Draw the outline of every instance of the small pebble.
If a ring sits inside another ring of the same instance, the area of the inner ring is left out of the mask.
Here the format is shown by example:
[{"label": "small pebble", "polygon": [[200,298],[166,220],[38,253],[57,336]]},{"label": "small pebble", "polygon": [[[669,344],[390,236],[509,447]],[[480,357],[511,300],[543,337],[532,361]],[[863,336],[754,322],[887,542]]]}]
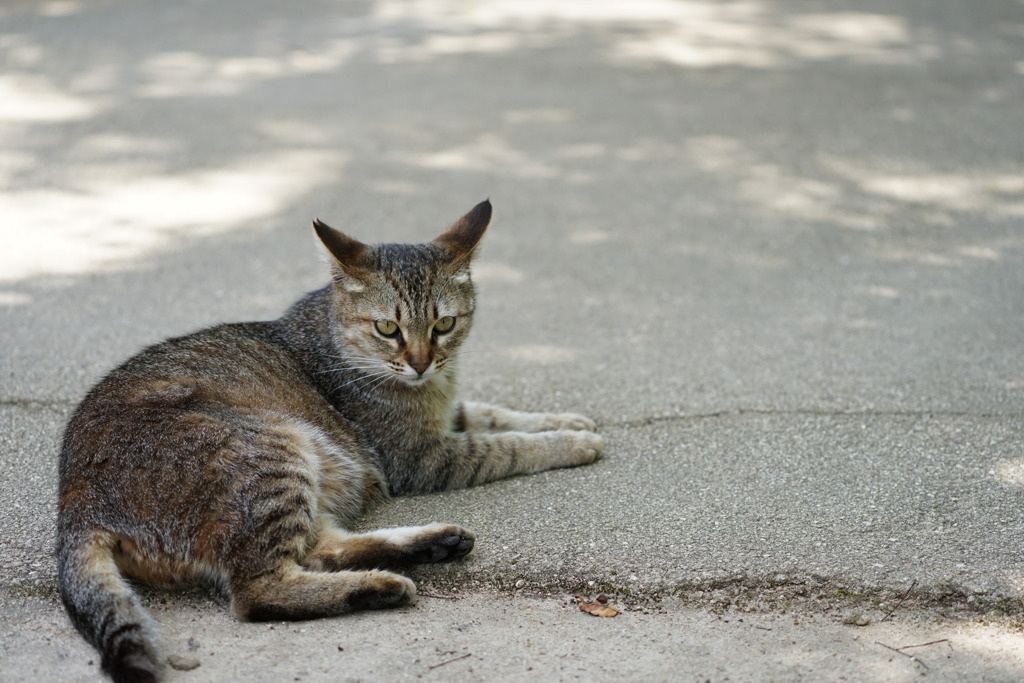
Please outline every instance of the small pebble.
[{"label": "small pebble", "polygon": [[189,671],[198,668],[200,665],[200,661],[195,658],[179,655],[170,655],[167,659],[167,663],[174,669],[181,671]]},{"label": "small pebble", "polygon": [[515,586],[517,589],[521,588],[525,585],[525,581],[522,579],[516,581]]},{"label": "small pebble", "polygon": [[194,638],[189,638],[187,642],[187,646],[189,651],[195,651],[199,649],[200,645],[199,641]]},{"label": "small pebble", "polygon": [[842,623],[847,625],[866,626],[870,624],[871,620],[864,612],[857,610],[853,610],[845,613],[842,619]]}]

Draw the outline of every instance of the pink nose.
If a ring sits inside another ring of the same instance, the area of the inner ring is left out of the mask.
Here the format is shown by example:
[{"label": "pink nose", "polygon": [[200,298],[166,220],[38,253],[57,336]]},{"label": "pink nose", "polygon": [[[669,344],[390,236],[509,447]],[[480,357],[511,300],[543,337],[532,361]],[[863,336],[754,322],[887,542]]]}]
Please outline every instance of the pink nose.
[{"label": "pink nose", "polygon": [[410,361],[409,364],[418,374],[422,375],[429,366],[431,364],[428,362],[422,362],[424,361],[416,362]]}]

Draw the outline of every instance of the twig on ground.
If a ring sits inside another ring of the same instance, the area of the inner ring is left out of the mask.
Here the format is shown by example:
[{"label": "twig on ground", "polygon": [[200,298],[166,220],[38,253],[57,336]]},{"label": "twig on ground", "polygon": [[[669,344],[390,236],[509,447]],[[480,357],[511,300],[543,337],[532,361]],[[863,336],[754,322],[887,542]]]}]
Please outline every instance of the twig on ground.
[{"label": "twig on ground", "polygon": [[898,648],[900,650],[922,647],[926,646],[945,642],[945,643],[949,644],[950,650],[953,647],[949,643],[949,639],[942,639],[921,644],[905,646]]},{"label": "twig on ground", "polygon": [[917,580],[915,579],[905,593],[901,598],[893,609],[883,617],[880,621],[885,621],[891,618],[896,611],[903,603],[917,584]]},{"label": "twig on ground", "polygon": [[467,658],[471,656],[471,652],[464,655],[450,660],[448,660],[432,666],[428,667],[428,670],[431,670],[447,664]]},{"label": "twig on ground", "polygon": [[424,597],[437,599],[450,600],[454,601],[458,599],[457,596],[444,596],[436,595],[425,593],[417,593],[417,597]]},{"label": "twig on ground", "polygon": [[878,641],[874,643],[908,658],[913,662],[919,664],[927,670],[930,668],[921,660],[917,658],[917,657],[901,651],[900,649],[894,648]]},{"label": "twig on ground", "polygon": [[774,629],[766,627],[758,626],[754,625],[753,627],[757,629],[769,631],[770,631]]}]

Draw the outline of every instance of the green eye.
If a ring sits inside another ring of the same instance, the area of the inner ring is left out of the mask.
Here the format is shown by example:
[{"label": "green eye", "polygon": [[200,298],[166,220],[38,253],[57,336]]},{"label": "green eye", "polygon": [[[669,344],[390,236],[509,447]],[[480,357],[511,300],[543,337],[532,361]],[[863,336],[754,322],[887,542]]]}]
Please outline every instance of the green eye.
[{"label": "green eye", "polygon": [[392,337],[397,335],[398,331],[398,327],[395,322],[387,320],[376,320],[374,323],[376,328],[379,333],[386,337]]},{"label": "green eye", "polygon": [[437,333],[442,334],[449,332],[454,327],[455,321],[455,317],[447,316],[442,318],[435,324],[434,328]]}]

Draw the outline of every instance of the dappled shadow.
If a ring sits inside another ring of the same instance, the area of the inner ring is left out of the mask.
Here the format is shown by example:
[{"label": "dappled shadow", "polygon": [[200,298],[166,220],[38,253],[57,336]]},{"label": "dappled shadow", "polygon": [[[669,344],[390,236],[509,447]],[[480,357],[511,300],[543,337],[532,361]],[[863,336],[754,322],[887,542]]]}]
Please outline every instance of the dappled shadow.
[{"label": "dappled shadow", "polygon": [[[583,30],[608,29],[606,60],[633,65],[663,63],[692,68],[731,66],[769,68],[809,61],[839,59],[875,64],[920,64],[939,55],[940,50],[933,40],[921,40],[905,17],[893,14],[841,11],[800,11],[799,5],[787,12],[775,2],[715,2],[699,0],[643,0],[631,2],[600,2],[583,4],[569,0],[538,2],[499,1],[468,6],[454,0],[433,0],[413,3],[400,0],[378,2],[376,16],[387,21],[418,21],[434,33],[415,45],[388,48],[381,54],[387,61],[424,60],[446,54],[499,51],[522,46],[547,46]],[[487,31],[481,35],[464,35],[472,29]]]},{"label": "dappled shadow", "polygon": [[[314,214],[370,240],[422,240],[481,197],[492,195],[498,212],[478,273],[493,328],[469,363],[488,388],[501,384],[503,362],[607,369],[610,346],[634,355],[620,380],[647,385],[638,404],[615,399],[614,381],[595,389],[592,410],[616,402],[615,414],[652,411],[659,392],[674,397],[669,413],[752,400],[761,407],[787,396],[794,405],[937,407],[978,405],[995,411],[1024,400],[1013,336],[1020,331],[1024,188],[1018,109],[1024,93],[1024,12],[1018,2],[995,2],[968,10],[917,2],[857,11],[794,0],[735,2],[644,0],[638,3],[382,1],[339,4],[313,1],[295,6],[93,2],[13,3],[0,16],[0,134],[6,150],[0,166],[0,307],[9,312],[52,290],[80,284],[75,276],[159,267],[211,237],[236,235],[250,251],[307,239],[288,268],[310,269],[307,224]],[[225,271],[204,273],[212,292],[237,288]],[[511,288],[526,308],[510,319],[499,302]],[[548,322],[554,318],[581,337],[568,345]],[[571,355],[523,353],[530,346],[574,349]],[[261,295],[269,317],[281,298]],[[925,342],[943,338],[952,348],[939,351]]]},{"label": "dappled shadow", "polygon": [[[9,282],[44,273],[82,273],[130,263],[169,244],[176,234],[201,234],[237,228],[277,215],[316,188],[337,187],[351,164],[348,186],[363,185],[382,196],[415,195],[436,184],[423,174],[469,173],[598,188],[618,168],[657,164],[699,168],[732,190],[725,195],[782,218],[867,230],[885,229],[909,206],[920,211],[925,223],[953,225],[962,213],[1018,218],[1024,214],[1024,177],[1007,154],[1005,165],[959,172],[871,144],[853,154],[821,148],[794,165],[776,157],[782,142],[723,131],[645,130],[644,122],[619,120],[615,132],[594,130],[591,101],[565,101],[570,106],[510,107],[492,92],[461,134],[454,136],[448,121],[425,119],[412,100],[385,93],[374,116],[358,118],[375,107],[341,111],[375,89],[345,92],[364,77],[432,63],[445,74],[466,59],[521,60],[525,73],[533,69],[529,55],[553,55],[569,47],[627,78],[631,71],[670,67],[696,73],[734,68],[786,72],[830,64],[920,77],[929,69],[998,52],[1009,80],[1019,76],[1019,55],[1005,48],[1019,44],[1020,16],[992,11],[996,44],[936,24],[931,12],[913,4],[887,13],[831,11],[797,2],[726,2],[651,0],[628,3],[522,2],[382,1],[346,8],[314,3],[293,14],[267,7],[233,17],[243,28],[224,37],[225,13],[206,4],[157,10],[151,19],[171,28],[157,39],[145,40],[125,32],[149,20],[147,6],[83,2],[13,4],[0,19],[0,52],[6,69],[0,81],[0,133],[8,151],[0,171],[4,241],[0,278]],[[966,238],[941,254],[892,244],[875,251],[878,258],[938,265],[996,258],[1021,246],[1016,240],[976,242]],[[460,100],[439,104],[438,115],[482,105],[469,92]],[[929,114],[893,105],[892,120],[921,124]],[[744,254],[736,263],[755,267],[779,265],[779,256]],[[685,88],[650,105],[695,107]],[[1007,83],[979,94],[996,102],[1019,84]],[[610,75],[603,86],[628,98],[629,86]],[[586,243],[602,230],[573,229],[572,243]],[[397,89],[407,89],[405,78],[389,76]],[[8,291],[3,302],[24,300]],[[236,102],[225,110],[214,101]],[[124,25],[109,21],[118,12]]]},{"label": "dappled shadow", "polygon": [[[906,2],[866,10],[800,1],[481,2],[108,2],[10,3],[0,10],[0,346],[1,398],[35,441],[20,452],[4,496],[18,523],[2,549],[37,558],[38,521],[52,519],[52,505],[23,492],[37,487],[39,453],[51,451],[62,416],[25,417],[20,400],[74,403],[100,375],[143,344],[221,320],[274,317],[302,292],[326,281],[306,227],[315,215],[366,240],[424,240],[486,195],[495,202],[495,221],[474,271],[481,290],[478,323],[463,365],[467,395],[520,408],[574,410],[610,425],[736,410],[859,413],[955,413],[1018,421],[1024,397],[1019,341],[1024,333],[1024,150],[1019,113],[1024,105],[1024,10],[1018,2],[961,3]],[[714,507],[736,490],[736,470],[689,460],[657,443],[629,454],[608,453],[624,475],[642,469],[649,453],[670,453],[669,465],[596,500],[566,497],[562,517],[624,515],[639,492],[665,517],[687,502],[699,514],[736,519],[736,510]],[[836,459],[831,442],[815,447],[821,460],[774,484],[782,465],[750,474],[777,501],[821,470],[862,477],[861,486],[891,489],[903,439],[887,432],[874,441],[889,470]],[[965,469],[992,468],[990,500],[1015,502],[1021,480],[1020,462],[980,439],[948,455],[928,491],[941,500]],[[766,536],[729,536],[780,569],[825,554],[892,589],[889,568],[848,561],[850,548],[819,548],[803,526],[770,519],[803,539],[793,560]],[[870,497],[819,498],[821,516],[840,498],[857,524],[879,517]],[[686,552],[705,558],[736,549],[711,534]],[[681,477],[683,470],[721,473],[720,480],[694,492]],[[497,488],[444,497],[492,507]],[[1019,591],[1018,570],[999,563],[992,578]],[[828,425],[796,430],[832,438]],[[996,512],[971,508],[982,525]],[[943,504],[928,500],[937,520]]]}]

